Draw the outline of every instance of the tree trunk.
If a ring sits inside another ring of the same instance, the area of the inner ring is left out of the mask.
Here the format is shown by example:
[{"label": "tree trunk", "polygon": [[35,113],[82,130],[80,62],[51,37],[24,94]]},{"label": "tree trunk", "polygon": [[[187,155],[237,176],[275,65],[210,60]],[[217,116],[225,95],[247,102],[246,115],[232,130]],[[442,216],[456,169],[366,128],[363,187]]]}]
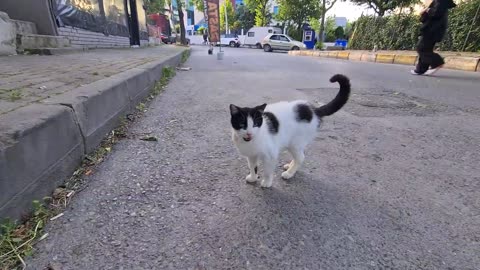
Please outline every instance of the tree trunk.
[{"label": "tree trunk", "polygon": [[326,0],[322,0],[321,15],[321,21],[320,26],[319,37],[316,39],[319,41],[324,42],[324,31],[325,25],[326,7]]},{"label": "tree trunk", "polygon": [[182,45],[187,45],[186,34],[184,20],[184,15],[182,5],[182,1],[180,0],[178,1],[177,2],[177,6],[179,18],[180,29],[181,41],[180,41]]}]

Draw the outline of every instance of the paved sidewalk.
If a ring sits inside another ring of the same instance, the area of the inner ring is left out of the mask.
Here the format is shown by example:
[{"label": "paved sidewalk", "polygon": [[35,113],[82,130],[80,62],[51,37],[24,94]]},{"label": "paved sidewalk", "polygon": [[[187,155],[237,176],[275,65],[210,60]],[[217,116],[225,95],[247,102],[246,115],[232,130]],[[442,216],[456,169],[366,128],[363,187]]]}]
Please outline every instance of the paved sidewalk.
[{"label": "paved sidewalk", "polygon": [[43,56],[35,55],[22,55],[6,57],[0,57],[0,116],[6,113],[35,102],[73,90],[79,87],[150,62],[169,58],[184,48],[169,46],[160,46],[162,47],[131,49],[101,49],[80,53],[64,55]]},{"label": "paved sidewalk", "polygon": [[95,149],[107,133],[117,126],[122,116],[134,110],[135,106],[149,94],[156,81],[161,79],[163,69],[167,66],[178,66],[187,48],[172,46],[163,46],[153,48],[97,50],[75,54],[54,56],[17,56],[0,58],[0,218],[7,217],[17,219],[27,213],[32,201],[40,199],[49,194],[73,173],[84,157]]}]

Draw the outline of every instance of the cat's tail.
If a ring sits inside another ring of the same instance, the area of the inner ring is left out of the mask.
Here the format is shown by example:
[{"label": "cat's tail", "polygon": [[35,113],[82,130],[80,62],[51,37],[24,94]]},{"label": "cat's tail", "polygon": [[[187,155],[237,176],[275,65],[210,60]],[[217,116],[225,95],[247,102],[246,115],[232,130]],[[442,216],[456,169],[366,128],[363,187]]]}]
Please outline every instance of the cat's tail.
[{"label": "cat's tail", "polygon": [[335,83],[333,82],[338,82],[340,86],[340,90],[334,99],[327,104],[320,107],[314,109],[315,114],[320,118],[325,116],[329,116],[335,113],[341,109],[345,105],[349,98],[351,88],[350,84],[350,80],[345,76],[341,74],[337,74],[330,78],[330,82]]}]

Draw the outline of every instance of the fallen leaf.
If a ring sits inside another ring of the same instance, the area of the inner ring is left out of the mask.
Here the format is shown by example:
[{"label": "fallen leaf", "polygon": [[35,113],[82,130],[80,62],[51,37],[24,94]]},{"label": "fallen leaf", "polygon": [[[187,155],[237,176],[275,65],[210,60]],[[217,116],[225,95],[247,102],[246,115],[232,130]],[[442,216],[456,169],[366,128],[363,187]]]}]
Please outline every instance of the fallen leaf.
[{"label": "fallen leaf", "polygon": [[86,171],[85,174],[87,176],[91,175],[93,173],[94,172],[90,169]]},{"label": "fallen leaf", "polygon": [[158,139],[156,137],[152,136],[148,136],[140,138],[140,140],[147,141],[158,141]]}]

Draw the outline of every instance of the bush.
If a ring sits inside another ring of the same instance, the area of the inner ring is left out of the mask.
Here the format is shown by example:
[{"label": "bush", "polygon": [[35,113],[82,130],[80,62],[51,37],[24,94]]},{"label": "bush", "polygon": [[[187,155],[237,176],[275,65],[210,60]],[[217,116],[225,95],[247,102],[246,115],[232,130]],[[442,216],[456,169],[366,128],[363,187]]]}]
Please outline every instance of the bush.
[{"label": "bush", "polygon": [[335,29],[334,33],[335,35],[336,40],[337,39],[341,39],[344,38],[345,34],[343,27],[339,26]]},{"label": "bush", "polygon": [[300,28],[300,30],[295,27],[289,27],[287,30],[288,35],[294,39],[298,41],[302,41],[303,37],[303,32]]},{"label": "bush", "polygon": [[[376,44],[379,50],[414,50],[418,40],[420,25],[419,16],[411,14],[401,14],[382,17],[377,17],[365,16],[358,19],[355,23],[356,28],[349,43],[349,48],[353,49],[372,50]],[[480,17],[474,22],[475,13],[480,5],[480,0],[471,0],[460,4],[449,13],[449,25],[447,33],[443,41],[437,45],[441,50],[448,51],[461,51],[472,23],[474,24],[466,45],[465,51],[480,51]]]}]

